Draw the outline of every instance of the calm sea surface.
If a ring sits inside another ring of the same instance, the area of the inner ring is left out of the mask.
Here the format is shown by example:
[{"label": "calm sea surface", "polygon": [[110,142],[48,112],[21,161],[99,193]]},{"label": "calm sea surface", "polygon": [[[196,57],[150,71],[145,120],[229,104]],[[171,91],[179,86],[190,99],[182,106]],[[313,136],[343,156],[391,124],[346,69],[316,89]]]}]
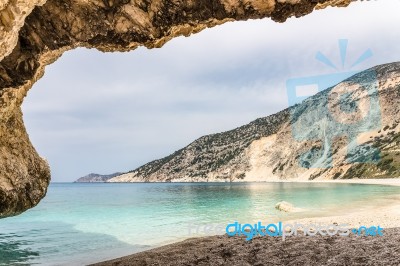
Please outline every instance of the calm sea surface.
[{"label": "calm sea surface", "polygon": [[[226,224],[238,221],[243,223],[256,221],[273,222],[283,220],[317,216],[339,215],[354,210],[362,210],[386,204],[388,199],[400,194],[400,187],[348,184],[287,183],[181,183],[107,184],[51,183],[47,195],[38,206],[18,216],[0,220],[0,265],[82,265],[122,256],[189,237],[188,224]],[[274,209],[275,204],[283,200],[290,202],[305,211],[293,213],[281,213]]]}]

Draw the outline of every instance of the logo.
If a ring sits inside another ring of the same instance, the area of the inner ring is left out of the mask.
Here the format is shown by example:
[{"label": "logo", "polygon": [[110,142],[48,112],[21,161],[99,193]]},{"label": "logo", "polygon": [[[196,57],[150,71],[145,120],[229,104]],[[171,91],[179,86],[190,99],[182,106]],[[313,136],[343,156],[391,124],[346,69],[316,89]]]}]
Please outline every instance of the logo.
[{"label": "logo", "polygon": [[[348,163],[378,163],[380,151],[370,144],[357,144],[357,138],[361,133],[377,130],[381,127],[381,115],[378,92],[379,85],[376,71],[372,69],[361,72],[352,69],[372,56],[372,51],[368,48],[350,67],[349,71],[342,71],[320,52],[316,53],[316,59],[337,72],[331,74],[288,79],[286,85],[290,111],[290,122],[293,139],[298,142],[313,142],[298,156],[300,166],[307,168],[328,168],[333,167],[333,155],[337,148],[334,144],[338,139],[345,143],[346,151],[344,155]],[[348,41],[339,39],[339,47],[342,69],[345,69]]]},{"label": "logo", "polygon": [[363,235],[368,236],[383,236],[383,229],[379,226],[370,226],[372,227],[361,226],[358,228],[350,229],[347,224],[342,224],[338,225],[334,224],[327,225],[317,224],[312,224],[306,225],[295,223],[293,224],[280,222],[276,224],[271,223],[265,226],[260,221],[255,224],[245,224],[243,225],[237,222],[227,225],[226,230],[226,234],[231,237],[236,235],[240,236],[242,235],[246,236],[246,241],[253,239],[256,235],[264,236],[281,237],[283,241],[289,236],[298,236],[298,234],[302,234],[305,236],[315,236],[318,234],[322,236],[332,236],[336,235],[343,236],[348,236],[352,233],[359,236]]}]

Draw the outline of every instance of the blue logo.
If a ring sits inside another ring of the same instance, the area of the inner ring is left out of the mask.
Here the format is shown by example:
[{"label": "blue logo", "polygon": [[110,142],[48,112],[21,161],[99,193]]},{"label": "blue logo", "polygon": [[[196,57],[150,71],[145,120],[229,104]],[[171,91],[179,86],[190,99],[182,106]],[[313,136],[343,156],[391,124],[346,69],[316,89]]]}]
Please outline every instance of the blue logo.
[{"label": "blue logo", "polygon": [[[378,92],[379,85],[376,71],[371,69],[360,73],[351,69],[372,56],[372,51],[368,48],[350,67],[349,71],[340,72],[324,75],[289,79],[286,84],[290,110],[290,123],[294,140],[298,142],[312,142],[298,157],[300,166],[307,168],[328,168],[333,167],[333,147],[333,143],[337,143],[338,139],[346,143],[347,154],[344,155],[348,163],[377,163],[380,158],[380,152],[370,144],[357,144],[357,138],[361,133],[377,130],[381,127],[381,115]],[[339,49],[343,69],[345,68],[348,40],[339,40]],[[315,58],[334,70],[340,69],[319,51]]]},{"label": "blue logo", "polygon": [[289,236],[297,236],[300,232],[305,236],[316,236],[318,233],[322,236],[332,236],[336,235],[343,236],[348,236],[352,233],[358,236],[364,235],[365,236],[383,236],[383,228],[379,226],[370,226],[372,227],[360,226],[359,228],[349,229],[347,224],[329,224],[331,225],[313,224],[303,225],[296,222],[294,224],[278,222],[277,224],[272,224],[264,225],[260,222],[253,224],[241,224],[237,221],[227,225],[225,231],[228,236],[246,236],[246,241],[253,239],[256,235],[262,236],[281,237],[283,241]]}]

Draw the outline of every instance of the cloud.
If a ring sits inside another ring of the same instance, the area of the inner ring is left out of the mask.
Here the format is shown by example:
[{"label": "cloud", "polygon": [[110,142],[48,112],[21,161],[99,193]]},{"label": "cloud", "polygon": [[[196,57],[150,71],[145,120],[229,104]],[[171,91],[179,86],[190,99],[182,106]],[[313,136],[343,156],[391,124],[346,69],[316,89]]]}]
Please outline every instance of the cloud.
[{"label": "cloud", "polygon": [[206,30],[189,38],[180,37],[169,42],[161,49],[148,50],[143,47],[128,53],[102,53],[95,50],[79,49],[65,53],[58,61],[47,67],[45,76],[36,83],[23,104],[24,118],[32,141],[39,153],[48,159],[52,168],[53,181],[71,181],[90,172],[108,173],[130,170],[153,159],[165,156],[203,135],[231,129],[285,108],[288,104],[285,87],[287,78],[332,73],[332,69],[315,60],[316,51],[321,51],[336,64],[341,64],[336,40],[344,38],[349,39],[348,62],[353,62],[366,49],[371,48],[375,56],[363,63],[359,68],[366,68],[379,64],[398,60],[399,48],[399,37],[393,27],[400,23],[396,11],[400,6],[398,1],[352,3],[348,8],[328,8],[299,19],[289,19],[287,23],[278,24],[267,19],[243,22],[230,23]]}]

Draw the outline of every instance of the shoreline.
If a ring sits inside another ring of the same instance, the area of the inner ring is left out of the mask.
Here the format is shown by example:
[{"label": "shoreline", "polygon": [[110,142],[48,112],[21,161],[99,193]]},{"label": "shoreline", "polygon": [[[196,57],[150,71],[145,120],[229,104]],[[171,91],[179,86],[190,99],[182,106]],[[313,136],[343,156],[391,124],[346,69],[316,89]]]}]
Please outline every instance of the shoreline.
[{"label": "shoreline", "polygon": [[[292,179],[282,180],[275,180],[261,181],[241,182],[244,183],[323,183],[344,184],[355,184],[376,185],[377,185],[400,186],[400,178],[396,178],[374,179],[367,179],[355,178],[353,179],[339,179],[335,180],[331,179],[315,180],[306,180],[296,179],[290,180]],[[236,183],[240,183],[238,182],[233,182]]]},{"label": "shoreline", "polygon": [[[378,245],[383,245],[394,238],[398,238],[397,243],[400,241],[400,194],[397,196],[392,196],[386,199],[380,205],[370,209],[357,210],[341,215],[333,215],[321,217],[302,218],[293,220],[281,220],[285,223],[314,224],[322,224],[326,225],[335,224],[347,224],[352,228],[356,228],[362,226],[380,226],[384,228],[384,232],[388,232],[393,236],[388,240],[385,236],[374,238],[370,237],[324,237],[320,236],[314,237],[294,237],[288,241],[296,242],[296,248],[304,248],[304,246],[315,244],[315,241],[322,245],[329,243],[334,239],[338,242],[338,247],[349,245],[351,248],[358,244],[358,249],[363,249],[364,244],[371,241]],[[230,243],[233,251],[247,242],[238,237],[229,238],[225,235],[211,235],[205,236],[190,238],[141,252],[132,254],[127,256],[111,260],[97,263],[92,265],[137,265],[150,265],[152,261],[160,261],[153,265],[174,265],[171,260],[171,256],[177,256],[183,265],[188,265],[189,261],[195,260],[201,255],[212,259],[210,260],[219,259],[217,255],[207,252],[203,254],[194,255],[187,252],[188,245],[196,249],[209,249],[217,243],[222,246],[225,243]],[[400,186],[400,179],[376,179],[370,180],[359,179],[355,180],[335,180],[307,181],[304,182],[326,183],[340,183]],[[275,241],[271,238],[265,237],[259,241],[270,244]],[[232,265],[244,265],[234,260]],[[303,182],[305,181],[276,181],[279,182]],[[217,265],[226,265],[226,264],[213,261]],[[366,243],[359,241],[364,238]],[[273,249],[268,252],[275,252]],[[310,263],[308,260],[303,263]],[[227,253],[232,251],[225,250]],[[176,265],[182,265],[178,263]]]},{"label": "shoreline", "polygon": [[389,179],[357,179],[337,180],[329,180],[313,181],[309,181],[312,182],[331,183],[353,184],[358,184],[377,185],[383,185],[396,186],[400,186],[400,178],[391,178]]},{"label": "shoreline", "polygon": [[332,215],[321,217],[316,217],[304,218],[292,220],[284,221],[287,222],[296,222],[306,224],[316,224],[320,223],[325,224],[347,224],[352,227],[369,226],[377,226],[379,225],[384,228],[400,228],[400,194],[396,197],[391,197],[382,202],[388,204],[383,206],[382,205],[376,206],[370,209],[348,212],[350,213],[339,215]]},{"label": "shoreline", "polygon": [[[355,184],[378,185],[400,186],[400,176],[399,178],[371,179],[362,179],[358,178],[350,179],[340,179],[334,180],[330,179],[318,180],[312,180],[292,179],[280,180],[276,179],[255,181],[235,181],[231,183],[330,183],[349,184]],[[61,183],[80,184],[139,184],[158,183],[173,184],[186,183],[184,184],[191,183],[198,184],[205,183],[230,183],[225,181],[215,182],[214,181],[210,182],[205,181],[203,182],[79,182],[73,181],[75,182],[50,182],[53,184]]]}]

